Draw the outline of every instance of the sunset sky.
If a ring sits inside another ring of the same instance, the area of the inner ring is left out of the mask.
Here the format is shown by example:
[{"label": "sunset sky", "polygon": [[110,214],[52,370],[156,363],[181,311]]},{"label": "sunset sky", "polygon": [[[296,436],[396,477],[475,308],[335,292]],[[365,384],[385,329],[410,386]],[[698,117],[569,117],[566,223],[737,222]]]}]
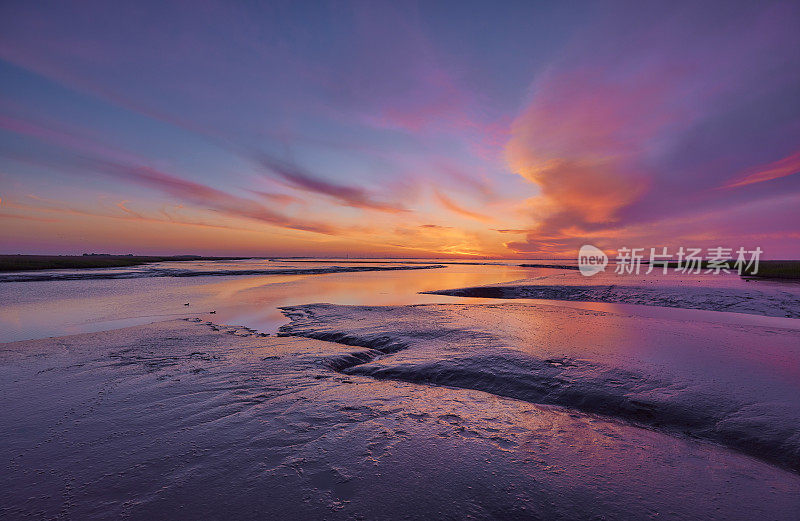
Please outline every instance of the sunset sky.
[{"label": "sunset sky", "polygon": [[796,2],[313,2],[72,2],[4,1],[0,7],[0,253],[86,253],[404,256],[573,257],[584,242],[603,248],[677,246],[763,248],[765,258],[800,258],[800,5]]}]

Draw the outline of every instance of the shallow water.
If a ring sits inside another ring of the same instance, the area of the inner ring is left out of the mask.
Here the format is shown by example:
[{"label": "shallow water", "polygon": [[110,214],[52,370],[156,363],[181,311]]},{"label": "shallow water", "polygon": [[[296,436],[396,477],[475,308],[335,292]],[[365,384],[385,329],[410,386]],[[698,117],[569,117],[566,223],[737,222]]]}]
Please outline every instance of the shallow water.
[{"label": "shallow water", "polygon": [[[447,264],[442,268],[407,271],[376,271],[310,274],[291,274],[292,271],[315,269],[436,265],[453,261],[431,259],[403,260],[364,260],[334,259],[271,261],[266,260],[166,262],[131,268],[87,270],[47,270],[61,275],[90,277],[110,271],[125,278],[92,278],[0,283],[0,342],[30,339],[106,330],[172,318],[196,316],[224,323],[242,325],[266,332],[274,332],[287,321],[277,307],[314,303],[365,305],[400,305],[434,303],[485,303],[488,299],[419,294],[423,292],[510,282],[524,279],[550,285],[628,282],[667,287],[696,286],[716,288],[758,288],[769,292],[800,291],[800,285],[788,283],[746,282],[734,275],[649,275],[637,277],[619,277],[609,273],[586,278],[573,270],[519,267],[520,263],[545,261],[487,262],[483,264]],[[798,327],[795,320],[750,315],[594,302],[571,302],[565,305],[579,308],[612,311],[619,310],[644,316],[681,317],[688,320]],[[287,273],[266,275],[166,276],[152,274],[173,270],[183,273],[246,272],[279,268]]]},{"label": "shallow water", "polygon": [[259,337],[244,331],[179,320],[101,333],[10,344],[0,347],[0,394],[5,397],[0,419],[0,515],[5,519],[143,519],[520,519],[711,520],[792,519],[800,507],[800,476],[723,447],[678,435],[673,436],[573,409],[508,399],[472,389],[425,385],[332,371],[329,363],[344,355],[367,350],[304,338]]},{"label": "shallow water", "polygon": [[[354,519],[454,517],[556,519],[789,519],[800,507],[800,410],[795,397],[800,393],[800,320],[768,315],[776,301],[791,307],[798,285],[743,281],[735,276],[652,276],[617,278],[607,274],[587,280],[574,270],[520,267],[510,264],[452,264],[434,269],[307,274],[307,270],[399,264],[345,260],[280,263],[281,274],[204,276],[211,269],[230,274],[232,263],[180,263],[180,269],[195,276],[163,276],[172,266],[134,268],[135,277],[0,283],[0,341],[96,331],[100,333],[0,345],[0,390],[7,401],[0,413],[0,464],[9,471],[0,477],[0,516],[161,519],[169,517],[260,519],[264,517]],[[687,297],[672,302],[725,308],[725,292],[754,298],[753,314],[618,303],[448,296],[418,292],[489,285],[512,289],[530,286],[656,287],[656,293]],[[263,268],[268,260],[233,263],[240,273]],[[280,330],[291,338],[255,335],[253,330],[275,334]]]},{"label": "shallow water", "polygon": [[[0,342],[39,338],[105,330],[178,317],[201,316],[227,323],[234,323],[266,331],[274,331],[287,320],[276,307],[313,302],[331,302],[346,304],[404,304],[458,299],[453,297],[417,296],[417,292],[452,287],[509,281],[525,277],[530,270],[502,265],[483,266],[452,265],[445,268],[404,271],[353,272],[349,273],[246,275],[236,276],[150,277],[12,282],[0,283]],[[285,270],[322,269],[338,266],[398,266],[394,264],[332,263],[277,263]],[[208,271],[214,267],[210,262],[159,263],[178,265],[184,270]],[[268,261],[238,262],[239,270],[257,269],[276,264]],[[224,272],[231,271],[231,263],[223,262],[217,267]],[[74,272],[93,272],[101,270],[70,270]],[[127,271],[142,273],[138,267]]]},{"label": "shallow water", "polygon": [[344,373],[478,390],[535,403],[559,405],[586,412],[611,416],[639,424],[713,441],[800,471],[800,406],[796,399],[800,392],[800,330],[749,325],[737,325],[636,316],[625,313],[576,309],[564,306],[511,303],[488,303],[386,307],[307,305],[285,309],[293,321],[282,328],[284,333],[374,350],[370,357],[342,358],[333,366]]}]

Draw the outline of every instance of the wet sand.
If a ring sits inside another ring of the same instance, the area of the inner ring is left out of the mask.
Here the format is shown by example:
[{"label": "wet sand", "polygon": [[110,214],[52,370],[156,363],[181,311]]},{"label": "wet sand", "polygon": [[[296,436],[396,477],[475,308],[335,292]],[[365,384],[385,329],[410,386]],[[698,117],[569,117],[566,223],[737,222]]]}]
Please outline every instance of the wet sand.
[{"label": "wet sand", "polygon": [[572,270],[501,265],[455,265],[434,269],[399,269],[399,262],[358,261],[345,264],[253,261],[205,262],[199,261],[99,271],[65,271],[46,281],[0,282],[0,339],[49,338],[0,344],[0,466],[0,518],[141,519],[466,519],[792,519],[800,509],[800,363],[798,314],[800,285],[765,281],[747,282],[736,276],[665,276],[617,277],[605,272],[589,279]]},{"label": "wet sand", "polygon": [[800,406],[795,398],[800,395],[800,329],[755,325],[734,325],[703,320],[696,315],[692,321],[640,316],[617,312],[578,309],[550,304],[497,303],[480,305],[449,304],[388,307],[316,304],[283,308],[293,322],[281,328],[283,333],[368,348],[372,356],[340,360],[336,367],[345,373],[478,390],[535,403],[558,405],[581,411],[609,416],[640,426],[711,441],[795,470],[800,470]]},{"label": "wet sand", "polygon": [[435,290],[427,293],[438,295],[502,299],[538,299],[562,301],[616,303],[682,309],[695,309],[800,319],[800,282],[740,279],[736,274],[711,275],[704,273],[695,275],[671,273],[662,275],[657,272],[647,275],[643,267],[642,274],[620,276],[613,273],[603,273],[590,277],[567,272],[554,276],[544,276],[486,285]]},{"label": "wet sand", "polygon": [[[532,519],[789,519],[800,510],[800,475],[720,445],[566,407],[533,403],[472,389],[374,378],[365,374],[342,374],[342,360],[391,361],[394,355],[375,355],[376,350],[299,337],[263,337],[246,328],[214,326],[205,322],[171,321],[111,331],[0,345],[0,384],[5,405],[0,411],[0,516],[7,518],[138,519],[204,518],[209,519],[399,519],[527,518]],[[353,310],[337,309],[341,320],[360,318]],[[451,350],[463,350],[470,346],[449,344]],[[453,353],[439,352],[445,361]]]}]

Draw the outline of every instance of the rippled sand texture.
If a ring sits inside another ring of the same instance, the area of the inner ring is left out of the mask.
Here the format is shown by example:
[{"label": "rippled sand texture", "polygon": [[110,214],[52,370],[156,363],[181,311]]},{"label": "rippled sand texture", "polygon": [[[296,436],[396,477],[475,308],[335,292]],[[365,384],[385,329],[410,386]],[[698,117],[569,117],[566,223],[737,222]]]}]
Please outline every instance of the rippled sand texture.
[{"label": "rippled sand texture", "polygon": [[[11,519],[34,517],[165,519],[279,519],[512,518],[585,519],[601,516],[612,519],[789,519],[800,510],[800,476],[714,444],[584,413],[577,407],[558,407],[505,398],[481,391],[377,379],[363,374],[341,374],[345,366],[365,368],[417,350],[408,333],[399,333],[409,314],[425,311],[430,331],[437,327],[443,341],[423,349],[440,350],[440,362],[472,348],[480,351],[488,336],[475,335],[475,342],[442,343],[460,337],[453,327],[460,319],[454,305],[451,310],[396,309],[397,320],[382,314],[383,328],[399,339],[382,342],[406,349],[367,364],[353,366],[352,359],[374,360],[375,350],[304,338],[258,336],[249,329],[176,321],[100,333],[0,345],[0,387],[5,405],[0,411],[0,517]],[[353,342],[376,333],[375,309],[356,309],[343,307],[294,310],[297,329],[313,310],[331,333],[346,320],[363,324],[345,339]],[[512,350],[519,356],[535,357],[527,348]],[[592,361],[603,343],[586,356]]]},{"label": "rippled sand texture", "polygon": [[537,403],[560,405],[713,441],[800,471],[800,330],[663,319],[548,305],[501,304],[487,305],[426,305],[395,307],[352,307],[321,304],[283,308],[293,322],[282,328],[286,333],[371,348],[376,359],[339,364],[346,373],[475,389]]},{"label": "rippled sand texture", "polygon": [[432,291],[431,294],[466,297],[517,299],[541,299],[571,301],[617,303],[743,313],[777,317],[800,318],[800,283],[793,282],[753,281],[744,280],[734,275],[675,275],[660,277],[656,275],[628,276],[618,276],[607,274],[591,278],[569,273],[561,273],[560,276],[540,277],[498,284]]}]

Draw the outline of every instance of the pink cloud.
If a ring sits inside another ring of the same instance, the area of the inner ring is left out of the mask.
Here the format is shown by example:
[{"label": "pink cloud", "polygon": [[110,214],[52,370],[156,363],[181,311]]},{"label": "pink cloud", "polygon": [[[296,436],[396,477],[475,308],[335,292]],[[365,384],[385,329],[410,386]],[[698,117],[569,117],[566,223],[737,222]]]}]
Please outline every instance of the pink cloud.
[{"label": "pink cloud", "polygon": [[188,200],[196,204],[234,216],[260,221],[286,228],[331,235],[338,234],[337,228],[328,224],[292,218],[271,210],[252,200],[232,195],[217,189],[202,184],[187,180],[147,167],[140,167],[109,163],[98,164],[99,170],[150,188],[154,188],[182,200]]},{"label": "pink cloud", "polygon": [[[582,242],[630,231],[637,222],[648,223],[652,236],[672,234],[666,223],[677,213],[695,214],[698,206],[722,211],[748,202],[740,193],[709,190],[722,182],[721,176],[732,167],[756,163],[752,158],[796,147],[796,129],[779,116],[782,97],[797,80],[796,71],[786,67],[786,44],[799,41],[788,20],[797,20],[798,10],[780,6],[753,12],[727,13],[727,23],[707,29],[702,20],[713,13],[683,9],[647,21],[638,14],[639,24],[628,27],[625,18],[601,20],[589,34],[576,37],[575,54],[563,57],[533,84],[530,99],[512,125],[506,153],[511,170],[539,186],[541,193],[529,201],[532,224],[526,239],[505,244],[515,252],[562,252],[579,247]],[[742,186],[793,175],[800,164],[795,151],[782,160],[748,171],[723,186]],[[734,229],[709,222],[706,228],[722,240],[736,237]],[[765,189],[753,197],[768,197]],[[763,111],[775,111],[769,119]]]},{"label": "pink cloud", "polygon": [[392,213],[406,212],[410,211],[396,203],[390,203],[377,200],[363,188],[355,187],[329,181],[317,177],[295,165],[281,161],[262,155],[259,159],[261,165],[296,189],[319,194],[330,197],[348,206],[359,208],[375,210]]},{"label": "pink cloud", "polygon": [[722,188],[732,188],[739,187],[751,184],[764,182],[800,173],[800,152],[797,152],[777,161],[750,169],[743,174],[735,178]]}]

